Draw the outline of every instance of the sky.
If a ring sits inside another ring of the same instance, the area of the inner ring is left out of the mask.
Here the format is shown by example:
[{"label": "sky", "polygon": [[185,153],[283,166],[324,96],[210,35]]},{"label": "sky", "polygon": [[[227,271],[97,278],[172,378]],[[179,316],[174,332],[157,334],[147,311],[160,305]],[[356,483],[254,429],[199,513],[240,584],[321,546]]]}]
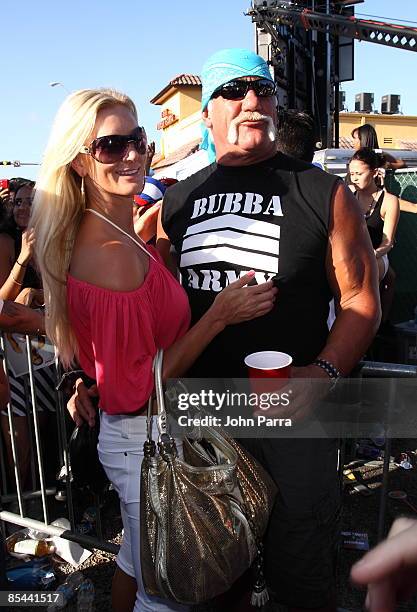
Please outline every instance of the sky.
[{"label": "sky", "polygon": [[[155,0],[149,3],[142,0],[60,0],[1,0],[0,17],[3,26],[0,42],[2,85],[0,99],[0,160],[18,160],[22,162],[40,162],[46,144],[54,115],[67,94],[65,90],[111,86],[130,95],[138,107],[141,122],[146,128],[149,138],[158,141],[157,123],[160,117],[160,107],[149,104],[149,100],[175,76],[182,73],[199,74],[205,59],[216,50],[226,47],[254,47],[253,23],[244,13],[250,6],[250,0]],[[355,80],[340,87],[347,92],[347,108],[353,111],[355,94],[364,91],[374,92],[377,109],[382,95],[392,93],[401,95],[401,110],[406,114],[417,114],[417,53],[389,48],[374,44],[355,42]],[[413,0],[365,0],[365,4],[357,5],[356,12],[400,20],[417,20],[417,2]],[[36,178],[37,166],[5,167],[0,170],[0,178],[19,176]],[[59,80],[64,86],[50,87],[48,83]]]}]

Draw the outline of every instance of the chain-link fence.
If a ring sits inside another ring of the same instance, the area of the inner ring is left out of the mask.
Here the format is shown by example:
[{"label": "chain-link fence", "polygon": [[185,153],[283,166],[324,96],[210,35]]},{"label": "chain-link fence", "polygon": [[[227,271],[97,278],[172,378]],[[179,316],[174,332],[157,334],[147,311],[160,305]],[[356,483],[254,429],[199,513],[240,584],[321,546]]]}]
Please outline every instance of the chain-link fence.
[{"label": "chain-link fence", "polygon": [[[414,319],[414,310],[417,305],[417,214],[402,211],[396,235],[395,247],[390,254],[390,261],[397,277],[394,303],[391,312],[390,319],[395,323]],[[395,172],[387,172],[385,183],[387,190],[404,199],[417,204],[417,170],[402,170]]]}]

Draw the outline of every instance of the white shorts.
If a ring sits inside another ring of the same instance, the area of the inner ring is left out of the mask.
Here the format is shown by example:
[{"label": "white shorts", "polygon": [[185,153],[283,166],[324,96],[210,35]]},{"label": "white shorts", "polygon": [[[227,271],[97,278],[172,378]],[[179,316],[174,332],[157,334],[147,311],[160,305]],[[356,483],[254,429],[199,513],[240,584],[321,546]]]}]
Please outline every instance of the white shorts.
[{"label": "white shorts", "polygon": [[[143,456],[143,445],[146,439],[146,417],[124,415],[110,416],[101,411],[98,451],[100,460],[109,479],[112,483],[120,498],[121,513],[124,531],[122,544],[116,561],[118,566],[127,574],[136,578],[138,588],[134,612],[188,612],[189,607],[164,599],[148,596],[143,588],[140,560],[140,510],[139,506],[140,498],[140,473]],[[182,442],[177,441],[178,452],[182,453]]]},{"label": "white shorts", "polygon": [[386,254],[382,255],[381,260],[383,264],[383,275],[381,279],[381,282],[383,279],[386,275],[389,267],[389,263],[388,256],[389,255]]}]

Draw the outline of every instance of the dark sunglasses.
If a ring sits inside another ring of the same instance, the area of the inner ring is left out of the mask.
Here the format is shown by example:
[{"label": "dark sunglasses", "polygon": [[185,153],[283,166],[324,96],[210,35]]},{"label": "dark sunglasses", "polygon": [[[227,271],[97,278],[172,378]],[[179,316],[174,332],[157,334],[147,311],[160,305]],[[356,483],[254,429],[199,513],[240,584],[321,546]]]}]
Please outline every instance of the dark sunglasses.
[{"label": "dark sunglasses", "polygon": [[122,160],[127,154],[129,143],[133,143],[136,150],[139,154],[145,154],[147,149],[147,143],[146,134],[144,128],[139,126],[129,135],[111,135],[99,137],[92,141],[89,146],[83,146],[79,152],[91,155],[97,161],[104,164],[108,164],[115,163]]},{"label": "dark sunglasses", "polygon": [[269,97],[276,94],[276,84],[272,81],[268,79],[261,79],[250,81],[241,80],[235,79],[237,80],[231,80],[215,90],[210,98],[215,98],[220,96],[228,100],[236,100],[243,99],[247,94],[250,89],[254,91],[257,97]]}]

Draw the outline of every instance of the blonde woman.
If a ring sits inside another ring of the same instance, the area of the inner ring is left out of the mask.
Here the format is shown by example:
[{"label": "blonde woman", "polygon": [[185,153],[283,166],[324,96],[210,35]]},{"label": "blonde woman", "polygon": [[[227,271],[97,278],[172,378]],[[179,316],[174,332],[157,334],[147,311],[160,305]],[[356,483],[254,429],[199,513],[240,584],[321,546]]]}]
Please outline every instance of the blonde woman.
[{"label": "blonde woman", "polygon": [[190,312],[185,292],[163,264],[155,249],[140,241],[134,231],[132,209],[133,195],[142,191],[146,158],[146,137],[143,128],[139,127],[135,106],[127,96],[110,90],[81,90],[69,96],[57,114],[37,183],[32,222],[35,231],[37,256],[44,282],[48,334],[56,344],[63,364],[68,367],[76,358],[88,376],[96,379],[100,398],[100,420],[99,455],[105,469],[119,494],[124,528],[124,539],[117,561],[118,566],[113,584],[113,609],[130,610],[129,594],[133,578],[137,580],[136,612],[184,610],[188,607],[147,596],[142,586],[139,547],[139,477],[145,431],[145,407],[152,390],[152,362],[158,347],[165,349],[164,376],[178,376],[184,373],[204,348],[226,325],[261,316],[272,308],[276,293],[271,284],[246,287],[254,273],[250,272],[220,293],[204,316],[189,330]]}]

